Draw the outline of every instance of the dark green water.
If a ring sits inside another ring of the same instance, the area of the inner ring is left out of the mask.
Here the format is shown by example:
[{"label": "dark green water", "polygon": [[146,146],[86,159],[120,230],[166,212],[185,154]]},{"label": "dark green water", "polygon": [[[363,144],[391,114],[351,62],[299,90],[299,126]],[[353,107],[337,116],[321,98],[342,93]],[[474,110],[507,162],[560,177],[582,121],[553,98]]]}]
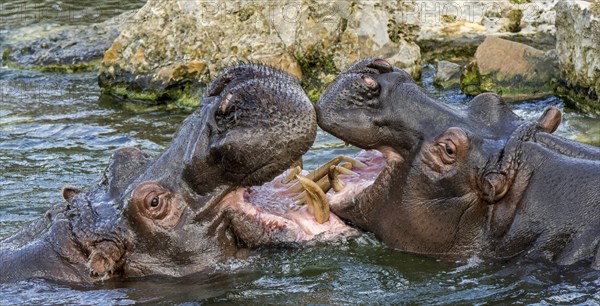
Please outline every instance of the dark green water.
[{"label": "dark green water", "polygon": [[[357,238],[335,244],[273,250],[242,260],[230,260],[218,266],[218,273],[210,276],[196,276],[184,279],[151,279],[110,282],[89,286],[68,286],[36,280],[0,285],[0,304],[129,304],[139,302],[170,304],[407,304],[567,304],[600,305],[600,273],[583,266],[558,267],[553,265],[526,262],[482,263],[475,257],[466,262],[449,263],[391,251],[367,233]],[[2,68],[0,72],[0,215],[0,239],[8,236],[43,214],[48,207],[62,201],[59,192],[64,183],[87,187],[97,181],[112,151],[122,146],[134,146],[157,155],[169,142],[175,130],[189,112],[163,106],[147,106],[119,102],[100,95],[95,73],[71,75],[9,70]],[[514,105],[515,112],[526,118],[537,118],[547,105],[556,105],[565,111],[565,122],[556,133],[569,138],[600,143],[600,119],[587,117],[565,109],[561,99],[553,97],[538,101],[530,101]],[[320,131],[315,145],[305,157],[305,168],[313,168],[339,154],[355,154],[357,150]],[[432,68],[424,67],[424,85],[440,99],[456,108],[464,108],[469,99],[457,91],[440,92],[431,86]],[[140,6],[140,1],[107,2],[99,4],[89,1],[80,1],[70,5],[115,8]],[[2,19],[11,18],[11,26],[44,22],[48,20],[19,21],[3,2]],[[43,1],[52,5],[55,1]]]}]

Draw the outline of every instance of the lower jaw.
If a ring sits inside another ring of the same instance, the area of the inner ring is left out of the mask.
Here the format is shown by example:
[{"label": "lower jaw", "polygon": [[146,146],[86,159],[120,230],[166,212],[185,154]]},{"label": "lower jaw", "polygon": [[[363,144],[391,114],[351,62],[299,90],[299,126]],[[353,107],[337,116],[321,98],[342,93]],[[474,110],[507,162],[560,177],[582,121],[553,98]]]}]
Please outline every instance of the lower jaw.
[{"label": "lower jaw", "polygon": [[[240,214],[245,218],[253,218],[256,223],[262,224],[270,230],[282,230],[292,234],[287,235],[291,241],[286,242],[304,242],[313,240],[324,241],[331,241],[359,233],[344,223],[339,217],[332,213],[329,216],[329,220],[319,224],[306,206],[297,206],[294,199],[298,194],[287,190],[296,183],[295,179],[287,184],[282,182],[287,173],[283,173],[271,181],[259,186],[238,189],[226,196],[222,201],[233,211]],[[345,182],[345,187],[338,192],[331,190],[325,193],[330,206],[335,207],[354,200],[376,182],[380,174],[389,168],[389,163],[398,161],[402,158],[390,148],[382,148],[378,151],[362,151],[355,158],[368,166],[364,168],[357,168],[351,169],[359,176],[339,175],[340,179]],[[302,175],[306,175],[307,171],[303,171]]]}]

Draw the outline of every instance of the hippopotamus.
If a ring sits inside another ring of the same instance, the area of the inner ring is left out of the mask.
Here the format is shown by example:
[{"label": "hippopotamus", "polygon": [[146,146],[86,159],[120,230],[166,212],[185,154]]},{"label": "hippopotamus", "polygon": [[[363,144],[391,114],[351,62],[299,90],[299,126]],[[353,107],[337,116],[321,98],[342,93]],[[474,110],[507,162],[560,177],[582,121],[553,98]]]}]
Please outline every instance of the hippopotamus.
[{"label": "hippopotamus", "polygon": [[329,192],[328,197],[331,211],[346,221],[374,234],[392,249],[431,256],[439,259],[460,260],[475,258],[482,260],[507,260],[518,258],[525,260],[548,261],[563,265],[591,263],[592,268],[600,269],[600,148],[565,139],[552,134],[560,123],[562,114],[556,107],[550,107],[534,122],[525,121],[514,114],[497,94],[485,93],[474,97],[466,109],[452,108],[433,99],[404,71],[382,59],[368,58],[356,62],[338,76],[324,92],[316,106],[318,124],[321,128],[348,143],[366,150],[357,156],[369,167],[356,172],[361,176],[346,180],[346,185],[339,193]]},{"label": "hippopotamus", "polygon": [[314,141],[317,126],[315,110],[296,78],[277,69],[256,63],[244,63],[228,69],[206,88],[201,107],[184,120],[171,143],[160,156],[154,157],[136,148],[122,148],[113,153],[98,183],[85,189],[67,186],[61,191],[65,201],[52,207],[37,221],[2,242],[0,252],[0,282],[11,282],[35,277],[68,282],[89,282],[154,275],[173,277],[209,272],[219,262],[227,258],[247,254],[248,249],[320,239],[325,240],[352,230],[334,215],[318,222],[313,215],[325,212],[314,205],[295,207],[294,193],[287,190],[296,184],[281,173],[298,162]]}]

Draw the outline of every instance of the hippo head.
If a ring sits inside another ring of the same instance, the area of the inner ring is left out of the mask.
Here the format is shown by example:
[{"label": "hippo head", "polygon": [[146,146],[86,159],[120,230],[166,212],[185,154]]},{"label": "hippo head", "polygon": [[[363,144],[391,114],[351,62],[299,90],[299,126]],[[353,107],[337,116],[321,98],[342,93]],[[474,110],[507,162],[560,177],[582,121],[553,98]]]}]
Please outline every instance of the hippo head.
[{"label": "hippo head", "polygon": [[301,230],[297,223],[303,220],[300,214],[294,221],[257,206],[263,202],[276,202],[275,188],[261,187],[300,159],[311,146],[316,134],[316,117],[313,106],[295,78],[279,70],[256,64],[243,64],[227,70],[206,89],[202,107],[185,119],[168,148],[156,159],[135,148],[120,149],[113,154],[101,180],[96,186],[82,190],[69,186],[62,191],[66,202],[51,209],[43,219],[3,242],[2,257],[3,280],[12,280],[35,276],[74,281],[91,281],[118,276],[134,277],[149,275],[181,276],[206,270],[225,257],[235,255],[240,249],[272,243],[292,242],[311,235],[310,230]]},{"label": "hippo head", "polygon": [[374,233],[391,247],[404,251],[450,258],[470,256],[481,247],[479,239],[485,235],[505,231],[514,216],[516,198],[521,187],[516,175],[520,161],[521,144],[537,132],[553,132],[560,121],[560,112],[555,108],[548,109],[537,123],[526,123],[517,116],[494,94],[483,94],[474,99],[466,111],[455,110],[433,100],[412,79],[407,73],[383,60],[368,58],[355,63],[330,85],[317,104],[318,125],[335,136],[351,144],[371,151],[361,153],[358,158],[368,164],[372,171],[365,171],[361,178],[351,179],[345,190],[332,196],[330,203],[332,211],[342,218]]}]

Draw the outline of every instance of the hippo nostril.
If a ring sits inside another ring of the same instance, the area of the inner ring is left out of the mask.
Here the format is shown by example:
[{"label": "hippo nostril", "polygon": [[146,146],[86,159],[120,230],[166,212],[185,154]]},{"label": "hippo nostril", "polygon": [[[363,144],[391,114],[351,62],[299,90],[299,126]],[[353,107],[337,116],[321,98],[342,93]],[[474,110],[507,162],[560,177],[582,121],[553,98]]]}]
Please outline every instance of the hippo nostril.
[{"label": "hippo nostril", "polygon": [[388,73],[393,71],[393,67],[388,61],[381,59],[376,59],[371,63],[367,65],[368,67],[376,69],[381,73]]},{"label": "hippo nostril", "polygon": [[378,84],[376,80],[369,76],[362,75],[361,78],[362,80],[368,88],[373,89],[377,89],[379,85]]}]

